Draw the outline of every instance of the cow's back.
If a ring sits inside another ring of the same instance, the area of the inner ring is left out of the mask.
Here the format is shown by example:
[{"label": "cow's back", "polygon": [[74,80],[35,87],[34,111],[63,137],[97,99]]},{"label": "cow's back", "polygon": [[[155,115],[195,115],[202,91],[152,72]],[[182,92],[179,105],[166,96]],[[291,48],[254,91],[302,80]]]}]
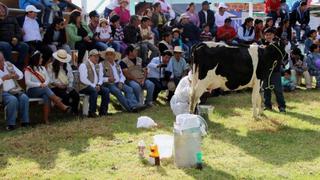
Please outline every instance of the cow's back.
[{"label": "cow's back", "polygon": [[225,46],[219,47],[214,47],[202,46],[195,50],[194,58],[195,58],[194,65],[198,67],[199,76],[199,80],[203,79],[207,76],[209,71],[215,69],[215,74],[219,77],[223,78],[225,82],[225,86],[224,89],[235,90],[249,85],[252,80],[254,76],[253,75],[256,69],[257,65],[257,58],[255,58],[257,48],[253,47],[248,48],[246,47],[229,47]]}]

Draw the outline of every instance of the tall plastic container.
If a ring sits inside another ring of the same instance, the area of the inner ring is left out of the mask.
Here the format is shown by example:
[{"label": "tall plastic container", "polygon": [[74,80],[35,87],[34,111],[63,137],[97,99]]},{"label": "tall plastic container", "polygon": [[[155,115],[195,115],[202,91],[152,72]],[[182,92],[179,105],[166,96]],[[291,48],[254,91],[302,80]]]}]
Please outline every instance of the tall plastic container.
[{"label": "tall plastic container", "polygon": [[178,168],[182,168],[195,167],[197,164],[197,153],[201,151],[201,144],[202,136],[206,134],[207,125],[204,119],[200,116],[192,114],[181,114],[176,117],[176,122],[174,126],[174,160],[175,164]]},{"label": "tall plastic container", "polygon": [[195,167],[197,163],[197,161],[196,154],[201,151],[201,133],[199,129],[195,129],[193,130],[189,130],[185,131],[182,133],[175,131],[174,134],[174,160],[175,164],[178,168],[182,168]]}]

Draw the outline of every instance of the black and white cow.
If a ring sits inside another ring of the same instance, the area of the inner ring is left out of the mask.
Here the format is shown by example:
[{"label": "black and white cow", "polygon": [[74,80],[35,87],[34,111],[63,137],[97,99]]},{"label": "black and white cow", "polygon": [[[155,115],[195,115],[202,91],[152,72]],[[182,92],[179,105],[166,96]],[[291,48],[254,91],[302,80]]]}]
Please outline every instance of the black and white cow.
[{"label": "black and white cow", "polygon": [[194,112],[195,108],[200,97],[207,89],[213,89],[220,88],[224,90],[237,90],[249,87],[253,88],[252,96],[253,116],[256,117],[262,113],[261,99],[260,92],[259,94],[262,79],[267,79],[271,72],[271,70],[277,63],[281,63],[285,55],[284,47],[282,47],[280,43],[274,43],[264,48],[260,47],[257,45],[251,45],[248,47],[237,47],[229,46],[222,43],[206,42],[193,47],[193,53],[192,51],[193,61],[193,70],[191,82],[190,103],[190,112]]}]

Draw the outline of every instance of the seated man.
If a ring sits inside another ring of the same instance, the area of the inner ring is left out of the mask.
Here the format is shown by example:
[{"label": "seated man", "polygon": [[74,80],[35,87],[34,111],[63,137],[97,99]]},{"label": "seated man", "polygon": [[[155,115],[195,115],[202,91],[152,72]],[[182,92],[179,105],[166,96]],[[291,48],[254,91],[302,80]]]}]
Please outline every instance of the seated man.
[{"label": "seated man", "polygon": [[[305,38],[306,40],[306,35],[309,33],[310,29],[309,23],[310,21],[310,12],[308,8],[307,2],[303,1],[301,1],[300,5],[297,9],[293,10],[292,11],[290,15],[290,24],[291,26],[296,32],[297,41],[303,41]],[[304,30],[305,32],[302,39],[301,38],[301,30]],[[298,25],[297,23],[298,21]]]},{"label": "seated man", "polygon": [[231,24],[232,21],[231,18],[226,18],[224,22],[224,25],[220,27],[218,27],[216,37],[216,41],[223,41],[227,43],[230,43],[236,38],[237,34],[235,30]]},{"label": "seated man", "polygon": [[0,95],[3,102],[2,102],[5,107],[6,113],[7,128],[6,129],[10,131],[15,129],[16,121],[18,112],[19,112],[22,124],[20,125],[24,127],[29,125],[29,99],[27,95],[23,91],[17,82],[19,80],[23,78],[23,73],[12,64],[9,62],[5,61],[3,54],[0,51]]},{"label": "seated man", "polygon": [[146,64],[149,62],[148,59],[148,55],[149,49],[152,53],[151,54],[151,58],[158,55],[158,49],[152,44],[147,41],[143,41],[139,27],[140,21],[138,16],[134,15],[130,17],[130,24],[124,27],[123,34],[124,32],[124,37],[123,41],[128,45],[131,44],[135,44],[140,46],[140,51],[139,55],[142,59],[144,61],[142,62]]},{"label": "seated man", "polygon": [[[148,79],[153,82],[155,86],[153,94],[153,101],[156,101],[157,98],[159,93],[162,91],[160,90],[165,90],[169,88],[167,87],[169,79],[166,74],[166,68],[169,62],[172,55],[171,51],[167,50],[161,54],[161,57],[156,57],[151,60],[147,67],[148,67]],[[172,94],[173,96],[173,91]]]},{"label": "seated man", "polygon": [[48,46],[43,44],[42,41],[43,40],[41,35],[42,29],[42,25],[38,18],[37,20],[37,15],[40,11],[41,10],[37,9],[32,5],[28,5],[25,10],[26,11],[26,15],[18,18],[18,22],[23,31],[23,41],[29,45],[31,52],[38,50],[43,54],[43,65],[47,63],[52,56],[52,51]]},{"label": "seated man", "polygon": [[28,53],[29,47],[27,44],[21,41],[22,37],[22,32],[16,18],[12,16],[8,16],[8,8],[2,3],[0,3],[0,50],[3,51],[5,57],[8,61],[12,61],[12,56],[11,52],[12,50],[17,51],[19,52],[19,56],[17,61],[12,63],[17,67],[21,70],[22,70],[24,66],[24,61]]},{"label": "seated man", "polygon": [[88,117],[92,117],[93,118],[97,117],[96,113],[97,101],[98,94],[102,95],[101,96],[101,102],[99,111],[99,115],[102,116],[107,115],[108,110],[109,98],[109,92],[108,88],[102,86],[103,82],[103,68],[100,63],[99,65],[98,63],[99,59],[99,52],[95,49],[94,49],[89,52],[89,57],[88,61],[83,62],[79,67],[80,77],[80,89],[79,93],[85,94],[89,96],[89,112]]},{"label": "seated man", "polygon": [[320,89],[320,46],[315,44],[312,44],[310,47],[310,52],[307,56],[307,58],[306,62],[308,66],[308,70],[311,76],[315,76],[316,80],[316,88],[319,89]]},{"label": "seated man", "polygon": [[[105,61],[101,62],[102,66],[104,70],[104,80],[105,84],[104,84],[110,91],[110,93],[114,95],[119,100],[120,104],[124,107],[126,111],[131,112],[138,112],[136,111],[140,109],[144,106],[139,105],[139,104],[133,92],[133,89],[129,86],[125,84],[125,80],[126,80],[125,76],[124,76],[120,66],[115,60],[116,60],[116,53],[114,49],[112,48],[107,48],[105,52],[104,51],[101,55],[104,60]],[[124,96],[122,93],[123,91],[125,94]]]},{"label": "seated man", "polygon": [[[190,68],[188,64],[187,64],[185,60],[182,56],[183,51],[181,47],[179,46],[175,46],[174,49],[174,54],[171,58],[168,64],[167,71],[168,71],[172,74],[171,75],[170,79],[174,81],[175,86],[177,86],[179,82],[183,77],[187,75]],[[170,90],[169,92],[168,99],[169,101],[175,92]]]},{"label": "seated man", "polygon": [[296,76],[296,85],[300,85],[301,83],[302,75],[305,79],[306,87],[307,89],[311,89],[312,87],[311,79],[310,75],[308,71],[308,67],[305,60],[304,61],[304,56],[299,48],[295,48],[291,51],[290,58],[290,62],[289,60],[292,76]]},{"label": "seated man", "polygon": [[254,42],[255,32],[254,33],[253,20],[254,22],[253,18],[249,17],[247,18],[246,18],[244,23],[238,28],[238,33],[237,31],[238,37],[238,42],[241,44],[250,44]]},{"label": "seated man", "polygon": [[146,98],[145,103],[148,107],[153,105],[153,100],[152,98],[154,90],[154,85],[150,80],[146,79],[147,74],[147,70],[145,67],[141,58],[137,57],[137,50],[135,46],[131,45],[130,44],[126,50],[126,54],[127,56],[120,62],[120,66],[127,80],[127,84],[131,87],[132,87],[137,100],[138,101],[140,101],[141,94],[142,92],[142,88],[147,90],[147,94]]},{"label": "seated man", "polygon": [[187,75],[190,69],[189,65],[187,64],[185,60],[182,56],[183,51],[181,47],[179,46],[175,46],[174,49],[174,54],[171,58],[168,64],[167,71],[171,72],[171,77],[174,81],[176,85],[177,85],[182,78],[183,77]]}]

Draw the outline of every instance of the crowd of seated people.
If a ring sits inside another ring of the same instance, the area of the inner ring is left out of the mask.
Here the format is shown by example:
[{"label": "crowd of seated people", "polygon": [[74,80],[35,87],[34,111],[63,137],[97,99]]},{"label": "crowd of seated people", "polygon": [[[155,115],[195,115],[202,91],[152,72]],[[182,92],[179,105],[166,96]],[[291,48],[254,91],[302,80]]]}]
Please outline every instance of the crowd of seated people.
[{"label": "crowd of seated people", "polygon": [[[108,105],[110,101],[110,93],[115,97],[126,112],[137,112],[154,105],[161,91],[168,90],[167,100],[170,100],[177,85],[190,69],[190,57],[192,46],[203,41],[222,41],[230,45],[238,45],[247,46],[254,43],[263,45],[264,39],[264,31],[273,29],[279,39],[286,44],[291,44],[292,48],[288,50],[289,56],[287,63],[283,65],[283,85],[287,91],[292,91],[300,84],[303,76],[308,89],[312,88],[312,76],[316,77],[317,88],[320,88],[320,78],[319,39],[320,27],[316,30],[311,30],[309,25],[310,15],[306,1],[301,1],[297,7],[283,16],[277,12],[285,3],[273,4],[269,2],[267,11],[270,17],[265,20],[261,19],[246,18],[243,24],[236,29],[227,13],[228,6],[223,3],[219,3],[217,12],[210,10],[208,1],[203,1],[198,11],[194,3],[190,3],[180,17],[174,20],[171,6],[163,0],[157,1],[140,16],[136,15],[131,16],[128,8],[129,0],[115,0],[105,9],[104,16],[94,11],[89,13],[89,23],[83,21],[83,12],[76,10],[72,11],[67,22],[61,15],[61,11],[65,9],[67,1],[48,1],[26,0],[20,2],[20,6],[25,9],[25,15],[16,18],[8,15],[8,7],[0,2],[0,80],[1,104],[6,107],[7,130],[13,130],[16,126],[16,119],[21,120],[21,126],[29,126],[29,105],[28,98],[40,98],[44,100],[43,119],[45,123],[49,123],[49,116],[51,103],[64,112],[79,115],[79,109],[80,93],[89,96],[89,110],[88,117],[109,116]],[[305,45],[304,54],[297,48],[296,43],[303,41]],[[77,61],[71,61],[71,55],[74,50],[78,52]],[[17,82],[23,78],[27,89],[23,90]],[[11,51],[17,51],[20,55],[14,60]],[[100,94],[101,98],[98,114],[97,111],[97,99]],[[75,78],[72,71],[79,71],[79,78]],[[53,16],[52,21],[48,21],[48,12]],[[147,92],[144,98],[143,89]],[[297,33],[294,37],[292,30]],[[59,12],[52,14],[52,10]],[[281,19],[278,26],[277,19]],[[74,87],[77,82],[79,87]],[[15,117],[18,111],[19,117]]]}]

